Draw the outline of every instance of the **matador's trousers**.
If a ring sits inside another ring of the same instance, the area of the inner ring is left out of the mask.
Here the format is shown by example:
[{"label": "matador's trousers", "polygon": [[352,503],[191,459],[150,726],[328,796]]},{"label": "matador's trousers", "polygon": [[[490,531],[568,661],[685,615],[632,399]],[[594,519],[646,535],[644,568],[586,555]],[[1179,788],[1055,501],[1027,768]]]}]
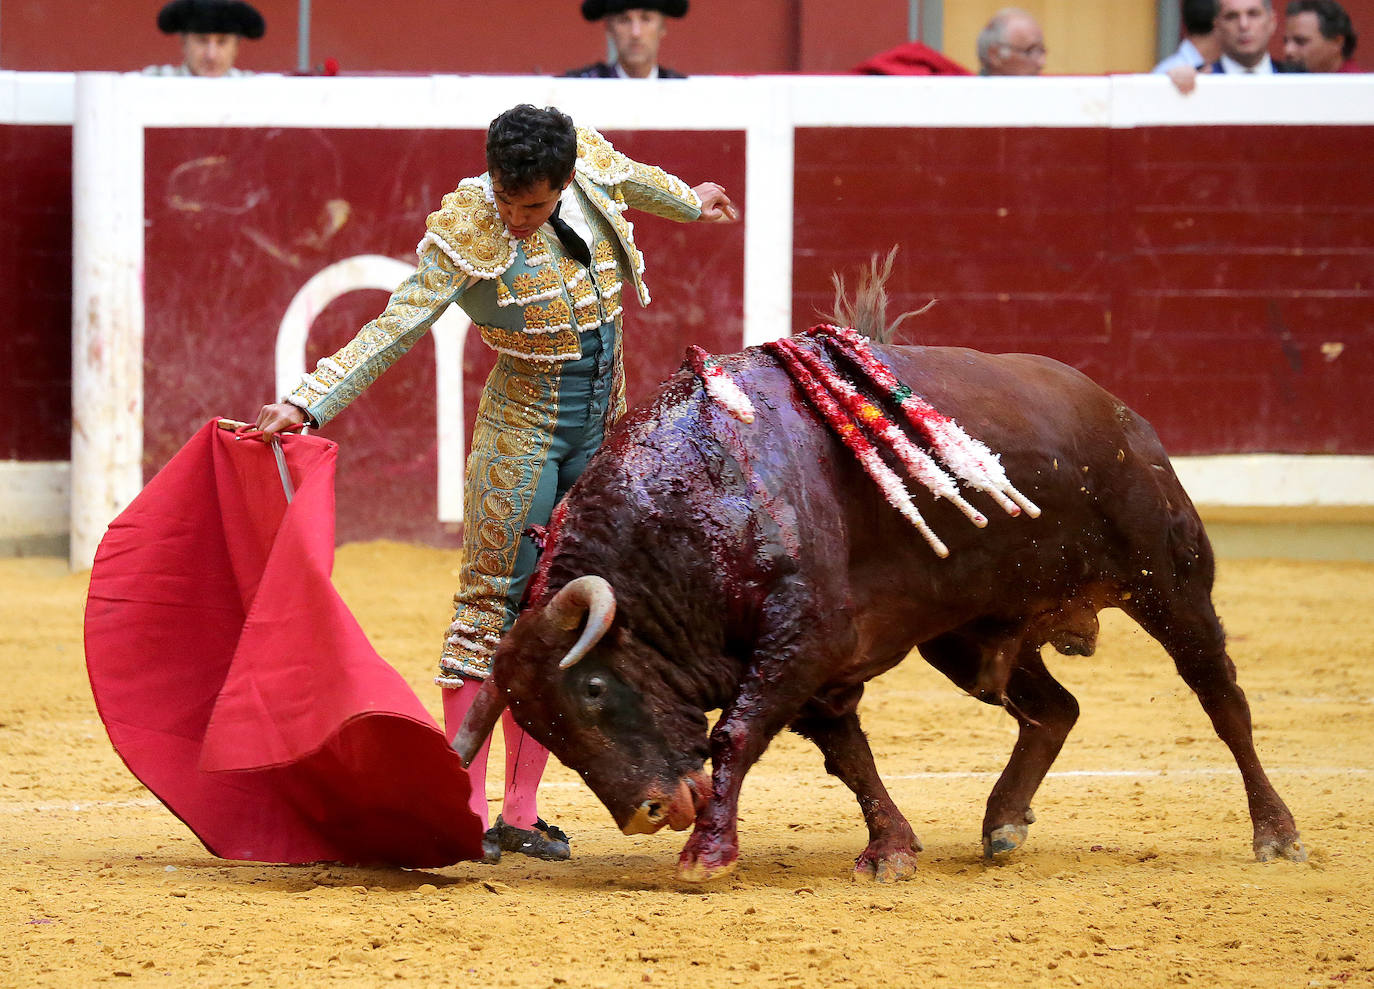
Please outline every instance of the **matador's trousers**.
[{"label": "matador's trousers", "polygon": [[603,440],[608,417],[614,417],[616,350],[619,342],[615,320],[581,334],[582,358],[552,366],[501,354],[481,395],[465,478],[463,563],[455,599],[456,612],[440,658],[441,685],[456,685],[459,676],[483,679],[489,674],[492,652],[501,635],[513,624],[526,588],[536,566],[539,551],[525,531],[531,525],[546,525],[556,504],[578,478]]}]

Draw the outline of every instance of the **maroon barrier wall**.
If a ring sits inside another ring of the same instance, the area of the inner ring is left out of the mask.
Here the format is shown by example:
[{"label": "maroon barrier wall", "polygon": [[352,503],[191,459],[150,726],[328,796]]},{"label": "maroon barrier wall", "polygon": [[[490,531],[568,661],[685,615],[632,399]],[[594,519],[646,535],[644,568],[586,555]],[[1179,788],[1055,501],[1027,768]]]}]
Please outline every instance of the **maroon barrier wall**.
[{"label": "maroon barrier wall", "polygon": [[1076,365],[1150,419],[1173,454],[1260,452],[1374,454],[1374,426],[1356,413],[1374,376],[1374,184],[1366,164],[1374,153],[1374,127],[1156,127],[1135,129],[846,129],[840,141],[833,129],[799,129],[796,140],[794,318],[800,325],[831,302],[830,273],[898,243],[903,246],[891,283],[893,315],[938,299],[933,310],[904,324],[902,340],[1043,353]]},{"label": "maroon barrier wall", "polygon": [[[1362,166],[1374,148],[1371,128],[1166,128],[1094,129],[847,130],[838,142],[830,130],[801,130],[797,137],[795,323],[830,304],[829,273],[900,241],[894,306],[910,308],[941,299],[905,333],[927,341],[1042,352],[1074,363],[1151,417],[1177,454],[1254,451],[1372,453],[1374,429],[1353,413],[1371,376],[1374,182]],[[364,252],[408,256],[428,211],[465,170],[480,169],[479,136],[387,131],[388,161],[374,160],[375,131],[151,131],[148,136],[148,261],[176,274],[149,278],[148,468],[164,462],[171,446],[206,415],[251,413],[272,390],[270,334],[291,296],[311,274],[337,259]],[[66,459],[70,418],[70,128],[0,126],[0,156],[8,180],[0,186],[0,290],[10,322],[0,340],[0,459]],[[684,338],[729,351],[740,339],[742,229],[693,228],[642,218],[656,306],[630,313],[628,351],[635,397],[676,365]],[[672,162],[694,180],[709,174],[736,190],[743,188],[743,136],[719,134],[710,142],[649,132],[615,136],[637,155]],[[385,292],[358,292],[331,305],[312,329],[311,359],[332,350],[385,303]],[[406,363],[416,401],[414,430],[432,445],[432,361],[425,341]],[[327,239],[323,217],[330,199],[348,203],[349,221]],[[485,368],[483,348],[473,342],[466,358],[472,381]],[[201,347],[206,337],[237,341],[227,353]],[[704,269],[676,263],[700,256]],[[314,164],[303,174],[293,156]]]},{"label": "maroon barrier wall", "polygon": [[71,250],[71,127],[41,125],[0,125],[0,286],[0,310],[5,318],[0,338],[0,460],[44,461],[68,459],[70,430]]},{"label": "maroon barrier wall", "polygon": [[[892,286],[900,309],[941,301],[906,332],[925,341],[1042,352],[1074,363],[1151,417],[1175,452],[1372,452],[1374,431],[1351,413],[1371,375],[1374,184],[1361,164],[1374,148],[1371,128],[1227,128],[882,130],[801,130],[797,138],[795,314],[798,326],[830,303],[829,273],[896,242],[905,245]],[[330,262],[362,252],[407,256],[427,213],[464,170],[480,169],[479,136],[389,131],[387,163],[373,158],[375,132],[153,131],[148,135],[148,261],[177,274],[149,279],[148,467],[165,462],[169,446],[210,413],[248,415],[271,391],[269,332],[304,279]],[[0,126],[4,208],[0,215],[0,285],[11,320],[0,342],[0,459],[65,459],[68,448],[70,336],[70,128],[54,126]],[[728,351],[739,342],[742,234],[642,219],[656,306],[629,316],[634,397],[677,364],[683,338]],[[693,179],[710,174],[737,190],[743,187],[743,136],[724,134],[720,162],[689,136],[647,133],[615,136],[640,156],[674,162]],[[358,292],[329,306],[311,333],[311,359],[333,349],[385,303],[384,292]],[[432,359],[411,357],[418,429],[432,445]],[[190,358],[163,360],[222,333],[240,343],[228,353],[203,350],[214,392],[192,381]],[[349,203],[350,221],[325,240],[323,218],[329,200]],[[475,376],[487,357],[474,342],[466,360]],[[675,259],[701,256],[704,273]],[[308,174],[289,163],[315,162]]]},{"label": "maroon barrier wall", "polygon": [[[251,420],[264,402],[274,400],[273,350],[279,322],[293,296],[312,275],[335,261],[366,253],[412,259],[427,215],[463,176],[483,171],[483,132],[279,129],[149,129],[145,141],[145,477],[152,476],[205,420],[216,414]],[[457,534],[435,520],[436,437],[434,347],[427,337],[327,428],[329,437],[340,443],[338,539],[388,538],[451,544]],[[677,367],[689,342],[720,351],[738,350],[742,342],[743,226],[683,225],[632,211],[654,305],[626,308],[626,362],[632,402]],[[744,139],[742,133],[606,132],[616,146],[637,159],[664,165],[693,184],[709,177],[736,191],[744,188]],[[351,292],[327,307],[311,325],[307,366],[343,345],[387,304],[386,291]],[[464,353],[466,435],[470,437],[478,393],[494,357],[473,332]],[[329,217],[347,216],[336,231]]]}]

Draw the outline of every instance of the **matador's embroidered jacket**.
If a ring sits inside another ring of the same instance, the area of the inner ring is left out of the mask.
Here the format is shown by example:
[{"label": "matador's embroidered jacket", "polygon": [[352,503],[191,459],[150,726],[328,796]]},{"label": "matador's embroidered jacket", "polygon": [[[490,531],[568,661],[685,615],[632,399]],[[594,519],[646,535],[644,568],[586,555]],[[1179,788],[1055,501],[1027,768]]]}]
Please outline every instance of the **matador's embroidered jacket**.
[{"label": "matador's embroidered jacket", "polygon": [[[576,194],[593,235],[591,272],[566,255],[559,240],[538,230],[519,242],[510,236],[499,215],[488,175],[463,180],[427,220],[427,231],[417,247],[418,269],[395,290],[385,311],[331,357],[324,358],[284,400],[303,408],[318,425],[330,421],[418,340],[450,304],[458,303],[470,317],[485,342],[497,351],[551,366],[582,357],[578,331],[593,329],[610,320],[620,323],[622,286],[628,283],[645,306],[651,300],[643,279],[644,261],[634,242],[632,224],[622,215],[628,206],[684,222],[700,216],[700,202],[693,190],[677,177],[627,158],[592,128],[579,128],[574,183]],[[615,372],[623,408],[623,375],[617,346]]]}]

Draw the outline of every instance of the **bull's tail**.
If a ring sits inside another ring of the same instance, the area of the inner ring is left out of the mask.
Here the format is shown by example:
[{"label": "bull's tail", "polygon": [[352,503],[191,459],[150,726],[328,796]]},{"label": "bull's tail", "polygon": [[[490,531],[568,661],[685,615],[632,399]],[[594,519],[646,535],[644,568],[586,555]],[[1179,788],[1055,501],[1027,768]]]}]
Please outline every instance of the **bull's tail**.
[{"label": "bull's tail", "polygon": [[832,313],[817,313],[824,322],[844,327],[851,327],[880,344],[890,343],[894,338],[898,327],[909,317],[923,313],[935,304],[933,299],[921,309],[904,312],[890,324],[886,323],[889,300],[885,286],[900,246],[895,243],[881,263],[876,253],[871,256],[869,266],[858,273],[858,285],[853,300],[849,299],[843,274],[834,271],[831,278],[835,293]]}]

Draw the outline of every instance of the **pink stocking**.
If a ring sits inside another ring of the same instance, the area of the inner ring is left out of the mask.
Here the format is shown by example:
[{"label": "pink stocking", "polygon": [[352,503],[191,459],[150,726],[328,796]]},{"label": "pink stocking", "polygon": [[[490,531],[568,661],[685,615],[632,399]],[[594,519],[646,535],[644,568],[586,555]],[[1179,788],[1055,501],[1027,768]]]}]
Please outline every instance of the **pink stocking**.
[{"label": "pink stocking", "polygon": [[517,725],[508,709],[503,715],[503,727],[506,750],[506,784],[501,815],[504,822],[514,828],[533,829],[537,814],[536,792],[549,754],[547,750]]},{"label": "pink stocking", "polygon": [[[443,688],[442,694],[446,740],[451,744],[481,685],[481,680],[464,679],[461,687],[453,688]],[[471,784],[471,794],[469,800],[469,809],[480,818],[484,832],[489,826],[489,815],[485,789],[487,761],[491,742],[489,737],[481,747],[467,771]]]}]

